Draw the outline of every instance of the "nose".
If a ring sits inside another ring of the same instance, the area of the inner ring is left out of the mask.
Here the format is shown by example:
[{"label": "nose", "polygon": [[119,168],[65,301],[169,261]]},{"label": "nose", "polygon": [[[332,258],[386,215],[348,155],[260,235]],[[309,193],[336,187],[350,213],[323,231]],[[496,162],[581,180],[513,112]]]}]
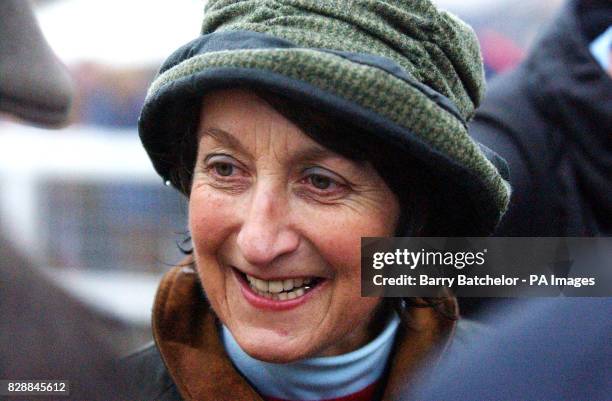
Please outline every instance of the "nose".
[{"label": "nose", "polygon": [[262,266],[268,265],[280,256],[289,254],[297,249],[299,245],[299,235],[290,225],[290,213],[286,197],[272,188],[260,185],[255,190],[248,206],[244,211],[244,217],[237,238],[237,244],[244,258],[249,264]]}]

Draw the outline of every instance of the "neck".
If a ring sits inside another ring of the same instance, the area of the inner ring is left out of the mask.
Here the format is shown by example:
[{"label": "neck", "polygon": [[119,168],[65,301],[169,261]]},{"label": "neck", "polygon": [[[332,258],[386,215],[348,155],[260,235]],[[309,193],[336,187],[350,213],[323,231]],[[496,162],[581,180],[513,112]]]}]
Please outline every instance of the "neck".
[{"label": "neck", "polygon": [[376,388],[375,384],[381,378],[391,351],[399,322],[398,316],[394,313],[387,318],[385,328],[371,341],[359,349],[341,355],[316,357],[285,364],[269,363],[252,358],[241,349],[227,328],[223,325],[222,340],[226,351],[235,366],[259,392],[271,400],[359,400],[370,400]]}]

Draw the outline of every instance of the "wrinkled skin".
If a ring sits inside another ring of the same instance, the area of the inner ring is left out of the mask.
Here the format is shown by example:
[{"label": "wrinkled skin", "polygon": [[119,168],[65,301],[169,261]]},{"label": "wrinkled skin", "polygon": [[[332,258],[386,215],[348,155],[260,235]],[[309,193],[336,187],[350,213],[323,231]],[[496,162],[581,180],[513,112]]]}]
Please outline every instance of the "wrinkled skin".
[{"label": "wrinkled skin", "polygon": [[[328,150],[314,141],[255,94],[244,90],[233,89],[211,92],[203,101],[198,137],[198,151],[189,204],[189,223],[197,269],[207,296],[215,312],[247,353],[258,359],[275,362],[288,362],[308,357],[336,355],[352,351],[365,344],[378,333],[377,311],[381,303],[380,298],[360,298],[360,237],[365,236],[393,236],[399,215],[399,204],[396,197],[369,163],[352,161]],[[300,306],[287,310],[267,310],[255,307],[246,300],[237,277],[237,271],[265,280],[314,276],[324,279]]]}]

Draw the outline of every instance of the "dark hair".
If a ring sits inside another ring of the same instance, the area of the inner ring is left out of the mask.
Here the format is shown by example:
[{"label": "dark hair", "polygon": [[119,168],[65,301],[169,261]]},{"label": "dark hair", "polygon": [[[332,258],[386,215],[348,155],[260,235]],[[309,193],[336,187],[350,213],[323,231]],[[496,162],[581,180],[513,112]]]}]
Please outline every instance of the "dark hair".
[{"label": "dark hair", "polygon": [[[277,112],[300,128],[308,136],[321,145],[344,157],[357,162],[369,162],[398,198],[401,212],[395,232],[395,236],[434,236],[438,234],[436,217],[428,211],[435,210],[431,202],[438,197],[430,196],[430,176],[421,164],[406,154],[399,152],[391,144],[383,142],[369,132],[340,116],[333,116],[312,106],[261,88],[251,88],[255,94],[267,103]],[[196,119],[178,144],[178,164],[170,170],[171,183],[189,198],[191,183],[197,152],[197,132],[201,102],[193,102],[191,113]],[[455,319],[457,311],[447,311],[445,301],[448,297],[446,292],[441,288],[441,296],[436,298],[394,298],[387,302],[399,312],[406,307],[432,307],[448,318]],[[183,253],[190,254],[194,251],[183,247],[191,242],[188,236],[179,247]]]}]

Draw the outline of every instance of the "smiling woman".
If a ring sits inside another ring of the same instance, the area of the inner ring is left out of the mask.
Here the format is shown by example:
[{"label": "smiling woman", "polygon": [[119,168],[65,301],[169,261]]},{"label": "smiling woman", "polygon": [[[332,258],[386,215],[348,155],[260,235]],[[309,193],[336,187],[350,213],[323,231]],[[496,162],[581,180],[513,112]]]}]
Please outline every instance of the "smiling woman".
[{"label": "smiling woman", "polygon": [[438,299],[385,299],[360,296],[360,237],[405,235],[489,235],[506,208],[509,194],[503,160],[470,139],[465,127],[482,95],[482,67],[475,37],[468,26],[424,0],[405,2],[365,1],[357,3],[249,0],[208,2],[202,36],[172,54],[151,87],[140,118],[140,135],[158,173],[189,198],[189,226],[193,247],[187,260],[166,274],[159,286],[153,313],[154,345],[130,358],[137,399],[188,400],[391,400],[403,398],[403,389],[449,344],[459,314],[455,298],[448,294]]},{"label": "smiling woman", "polygon": [[378,333],[363,316],[372,316],[379,299],[360,297],[360,236],[393,236],[399,215],[398,199],[371,166],[363,163],[357,164],[320,146],[260,98],[244,90],[226,90],[207,94],[204,99],[200,121],[198,154],[194,172],[189,207],[189,222],[193,240],[196,266],[212,308],[247,353],[259,359],[280,362],[288,362],[311,356],[341,354],[355,349],[372,339],[372,333]]}]

